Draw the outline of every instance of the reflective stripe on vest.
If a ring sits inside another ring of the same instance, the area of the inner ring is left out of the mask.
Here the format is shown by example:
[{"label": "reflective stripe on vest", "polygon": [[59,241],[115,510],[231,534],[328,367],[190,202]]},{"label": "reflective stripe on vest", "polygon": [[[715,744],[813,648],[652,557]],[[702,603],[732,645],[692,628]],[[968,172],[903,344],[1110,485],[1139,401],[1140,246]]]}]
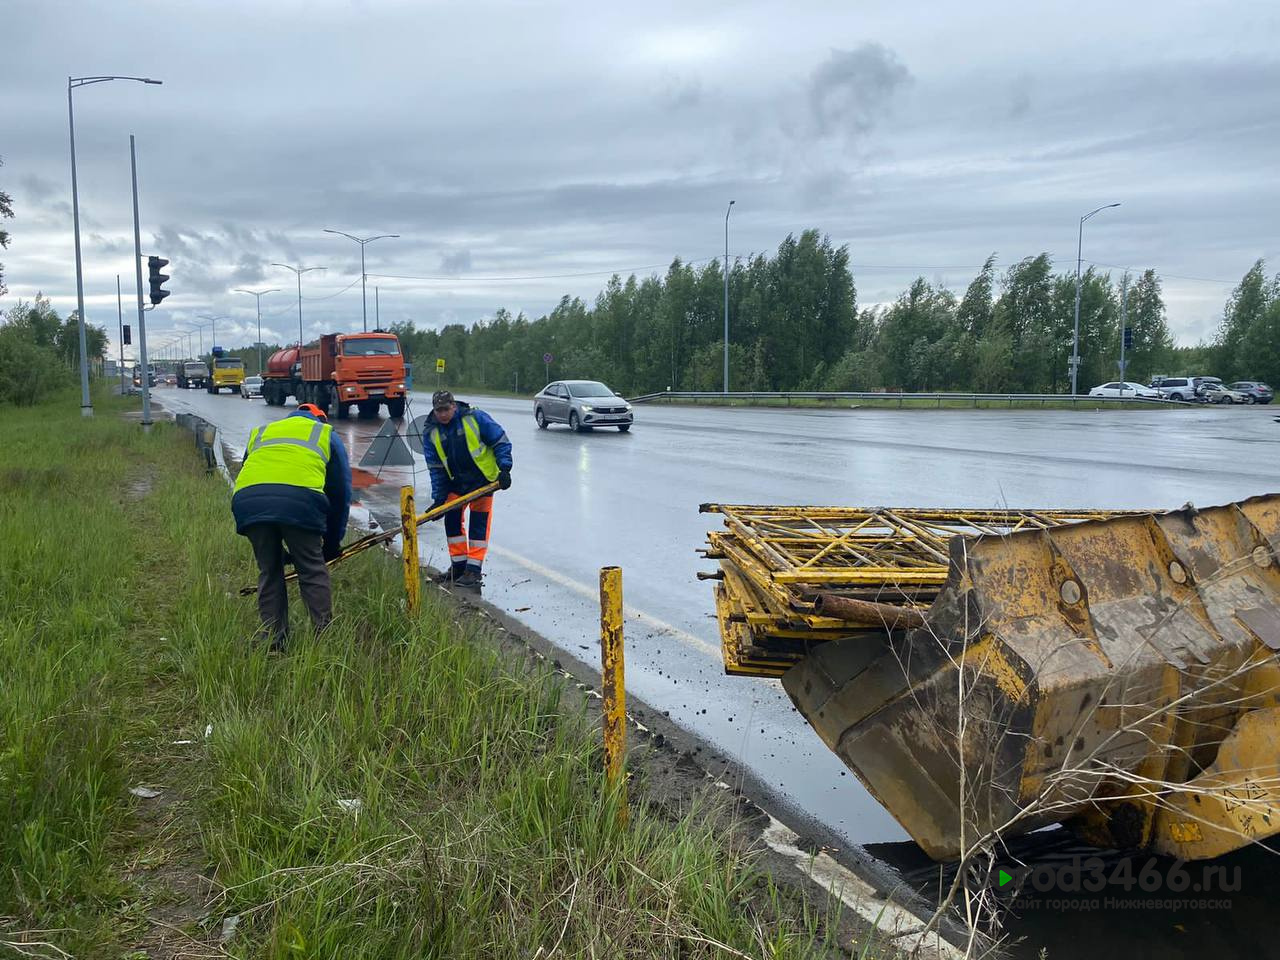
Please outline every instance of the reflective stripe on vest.
[{"label": "reflective stripe on vest", "polygon": [[251,432],[242,467],[235,484],[235,491],[258,484],[281,484],[300,487],[324,493],[327,466],[330,456],[332,427],[328,424],[302,417],[291,416]]},{"label": "reflective stripe on vest", "polygon": [[[499,472],[499,467],[493,450],[481,440],[479,433],[478,424],[474,416],[468,414],[462,418],[463,429],[471,459],[489,482],[495,480]],[[454,475],[445,453],[440,435],[440,426],[432,427],[431,439],[439,459],[449,478],[453,479]]]}]

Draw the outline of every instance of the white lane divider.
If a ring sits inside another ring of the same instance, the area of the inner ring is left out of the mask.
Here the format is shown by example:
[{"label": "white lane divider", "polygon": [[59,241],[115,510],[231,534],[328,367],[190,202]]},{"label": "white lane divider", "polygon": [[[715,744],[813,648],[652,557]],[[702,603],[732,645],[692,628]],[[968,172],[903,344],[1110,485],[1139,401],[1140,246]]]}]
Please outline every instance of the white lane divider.
[{"label": "white lane divider", "polygon": [[761,840],[774,852],[791,861],[800,872],[839,898],[846,906],[896,944],[905,954],[942,960],[962,960],[966,954],[933,932],[922,934],[924,923],[910,911],[896,905],[824,852],[815,854],[798,847],[799,834],[767,813],[769,824],[762,833]]}]

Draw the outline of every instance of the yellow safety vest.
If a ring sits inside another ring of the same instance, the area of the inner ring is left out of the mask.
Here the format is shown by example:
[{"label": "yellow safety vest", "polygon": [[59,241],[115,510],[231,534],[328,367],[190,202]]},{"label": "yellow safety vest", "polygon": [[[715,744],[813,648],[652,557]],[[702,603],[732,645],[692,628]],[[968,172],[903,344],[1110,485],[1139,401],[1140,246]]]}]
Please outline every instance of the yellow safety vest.
[{"label": "yellow safety vest", "polygon": [[[490,447],[484,443],[480,437],[477,421],[474,416],[468,414],[462,418],[462,424],[470,456],[477,467],[489,482],[495,480],[499,472],[499,467],[495,455]],[[440,426],[432,426],[431,439],[440,461],[450,479],[454,479],[454,474],[448,462],[440,435]]]},{"label": "yellow safety vest", "polygon": [[250,436],[243,464],[235,484],[235,491],[259,484],[283,484],[300,487],[324,493],[327,465],[330,459],[331,425],[303,417],[291,416],[254,430]]}]

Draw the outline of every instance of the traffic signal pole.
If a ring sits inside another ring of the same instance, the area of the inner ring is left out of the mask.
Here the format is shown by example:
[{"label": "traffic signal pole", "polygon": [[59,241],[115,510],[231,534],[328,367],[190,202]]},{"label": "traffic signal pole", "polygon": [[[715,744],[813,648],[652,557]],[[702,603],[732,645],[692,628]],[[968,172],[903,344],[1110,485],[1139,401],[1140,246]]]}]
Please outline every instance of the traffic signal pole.
[{"label": "traffic signal pole", "polygon": [[150,382],[143,298],[142,258],[140,243],[140,227],[136,164],[135,136],[130,134],[130,144],[135,250],[135,262],[138,322],[139,329],[140,379],[143,399],[142,424],[144,432],[149,432],[152,424],[150,404]]}]

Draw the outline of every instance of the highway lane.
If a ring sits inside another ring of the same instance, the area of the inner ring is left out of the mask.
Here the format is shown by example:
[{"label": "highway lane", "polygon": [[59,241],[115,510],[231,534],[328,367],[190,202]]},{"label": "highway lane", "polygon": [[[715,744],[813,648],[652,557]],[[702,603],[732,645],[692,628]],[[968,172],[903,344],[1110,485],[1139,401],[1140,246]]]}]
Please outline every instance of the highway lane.
[{"label": "highway lane", "polygon": [[[785,799],[856,844],[901,840],[903,832],[799,719],[778,683],[725,677],[720,668],[711,586],[696,579],[696,572],[714,568],[695,554],[718,518],[697,513],[702,502],[927,506],[1139,507],[1170,508],[1190,501],[1205,505],[1276,490],[1280,432],[1269,408],[1159,409],[1139,411],[925,411],[640,407],[629,435],[610,429],[575,435],[562,426],[538,431],[529,401],[466,395],[502,422],[514,444],[514,486],[496,500],[484,596],[575,655],[593,660],[598,627],[597,574],[603,564],[622,565],[627,606],[627,685],[630,690],[753,770]],[[157,398],[175,409],[189,409],[220,425],[231,445],[243,444],[251,427],[290,412],[251,401],[190,391],[160,390]],[[401,482],[417,482],[420,504],[430,493],[420,454],[414,468],[385,468],[364,499],[375,511],[393,509]],[[334,422],[359,459],[383,420]],[[422,557],[436,567],[445,563],[443,530],[429,526],[421,532]],[[429,412],[429,393],[416,393],[411,413]]]}]

